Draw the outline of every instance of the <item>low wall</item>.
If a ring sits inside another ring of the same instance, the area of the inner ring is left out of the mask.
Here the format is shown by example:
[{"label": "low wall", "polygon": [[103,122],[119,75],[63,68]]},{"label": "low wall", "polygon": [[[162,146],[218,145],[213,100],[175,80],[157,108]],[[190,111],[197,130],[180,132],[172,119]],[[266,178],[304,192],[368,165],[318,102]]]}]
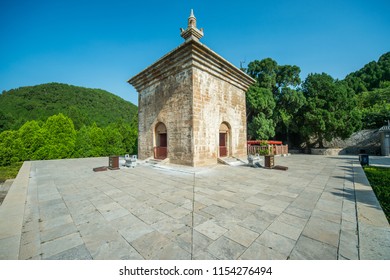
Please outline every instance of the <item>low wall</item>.
[{"label": "low wall", "polygon": [[312,148],[311,150],[311,154],[316,155],[326,155],[330,156],[337,155],[344,155],[346,154],[346,150],[345,149],[327,148],[319,149],[321,148]]}]

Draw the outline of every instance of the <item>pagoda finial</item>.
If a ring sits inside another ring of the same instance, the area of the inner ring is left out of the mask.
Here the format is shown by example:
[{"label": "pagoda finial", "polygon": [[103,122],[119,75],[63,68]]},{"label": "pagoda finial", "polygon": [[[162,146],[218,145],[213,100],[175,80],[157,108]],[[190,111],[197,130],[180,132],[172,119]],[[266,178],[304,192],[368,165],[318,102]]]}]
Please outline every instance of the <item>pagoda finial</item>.
[{"label": "pagoda finial", "polygon": [[190,15],[188,19],[188,26],[186,30],[185,30],[181,28],[181,37],[183,37],[186,41],[193,40],[198,40],[204,36],[202,27],[199,31],[196,26],[196,18],[194,15],[193,9],[191,9]]}]

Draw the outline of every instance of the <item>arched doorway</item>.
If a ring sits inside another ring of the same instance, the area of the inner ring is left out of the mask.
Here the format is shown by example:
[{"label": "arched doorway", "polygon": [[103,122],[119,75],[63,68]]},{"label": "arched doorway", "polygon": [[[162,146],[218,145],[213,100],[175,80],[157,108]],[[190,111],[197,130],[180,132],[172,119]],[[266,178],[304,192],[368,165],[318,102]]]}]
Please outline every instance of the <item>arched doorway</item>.
[{"label": "arched doorway", "polygon": [[230,137],[231,139],[230,131],[230,127],[228,123],[224,122],[222,122],[219,129],[219,157],[226,157],[230,155],[230,144],[231,142]]},{"label": "arched doorway", "polygon": [[154,157],[157,159],[163,159],[167,158],[167,152],[168,154],[167,147],[168,141],[167,134],[167,130],[165,124],[161,122],[160,122],[156,124],[155,133],[155,140]]}]

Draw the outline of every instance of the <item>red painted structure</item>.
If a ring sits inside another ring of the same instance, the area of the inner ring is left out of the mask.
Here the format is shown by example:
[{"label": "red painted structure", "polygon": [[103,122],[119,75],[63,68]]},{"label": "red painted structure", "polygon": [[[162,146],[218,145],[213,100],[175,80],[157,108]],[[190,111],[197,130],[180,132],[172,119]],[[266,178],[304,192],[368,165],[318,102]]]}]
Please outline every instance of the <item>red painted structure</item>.
[{"label": "red painted structure", "polygon": [[267,154],[268,155],[273,155],[288,154],[288,145],[284,145],[283,146],[282,141],[270,140],[248,140],[247,143],[247,149],[248,155],[254,155],[258,154],[263,155]]}]

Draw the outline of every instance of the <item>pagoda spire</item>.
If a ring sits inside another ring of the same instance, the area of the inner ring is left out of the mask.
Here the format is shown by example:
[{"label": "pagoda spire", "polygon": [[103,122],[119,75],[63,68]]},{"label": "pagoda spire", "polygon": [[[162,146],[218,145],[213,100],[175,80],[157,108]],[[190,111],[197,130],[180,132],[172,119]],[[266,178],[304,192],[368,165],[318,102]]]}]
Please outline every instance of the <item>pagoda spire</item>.
[{"label": "pagoda spire", "polygon": [[196,26],[196,18],[194,15],[193,9],[191,9],[190,15],[188,19],[188,25],[186,30],[185,31],[182,27],[180,30],[181,30],[181,37],[185,39],[186,41],[193,40],[197,40],[197,41],[204,36],[203,29],[204,28],[198,29]]}]

